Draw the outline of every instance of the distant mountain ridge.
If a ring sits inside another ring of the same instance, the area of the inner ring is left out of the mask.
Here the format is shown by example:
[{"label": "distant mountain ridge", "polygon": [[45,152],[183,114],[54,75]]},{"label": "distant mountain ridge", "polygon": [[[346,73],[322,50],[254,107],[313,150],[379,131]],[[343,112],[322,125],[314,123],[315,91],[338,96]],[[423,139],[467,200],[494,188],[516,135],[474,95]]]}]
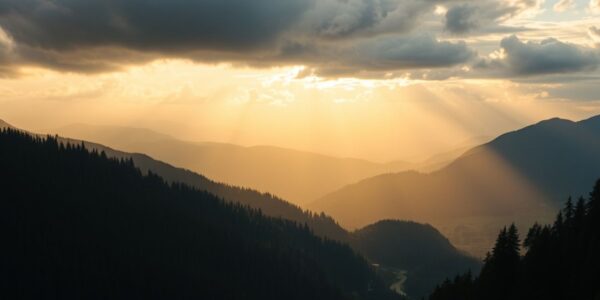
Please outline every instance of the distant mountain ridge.
[{"label": "distant mountain ridge", "polygon": [[[144,154],[123,152],[95,143],[67,138],[57,137],[58,141],[79,145],[83,143],[87,149],[105,152],[107,156],[122,159],[132,159],[136,167],[140,168],[144,174],[150,172],[159,175],[169,182],[181,182],[213,194],[231,203],[239,203],[260,210],[268,216],[278,217],[307,225],[316,235],[350,244],[355,249],[374,262],[381,264],[384,269],[387,263],[392,263],[392,267],[398,269],[406,269],[409,278],[407,283],[408,293],[422,294],[425,288],[429,292],[434,287],[430,285],[441,276],[450,276],[458,272],[462,272],[473,267],[473,259],[459,252],[452,246],[445,245],[438,249],[427,249],[431,247],[437,247],[435,242],[418,242],[425,240],[448,240],[435,229],[429,225],[409,222],[400,222],[390,221],[396,229],[404,229],[405,234],[399,235],[397,231],[388,231],[370,230],[374,228],[379,228],[379,224],[369,226],[365,229],[354,232],[348,232],[343,228],[332,218],[324,214],[316,214],[302,209],[270,194],[264,194],[250,189],[232,186],[216,182],[188,170],[177,168],[152,158]],[[367,239],[370,243],[370,238],[374,238],[378,246],[381,246],[397,254],[394,260],[389,260],[389,256],[384,260],[369,248],[364,246]],[[428,263],[435,257],[443,258],[448,256],[459,258],[458,263],[450,267],[434,268]],[[414,257],[423,253],[429,253],[425,260],[414,260]],[[398,261],[407,261],[413,259],[413,264],[398,264]],[[428,232],[428,234],[411,234],[410,231],[419,232]],[[415,265],[423,265],[420,271],[416,272]],[[395,278],[391,278],[388,283],[393,285]],[[422,280],[426,283],[420,285],[416,284]],[[390,243],[393,247],[387,248],[386,243]],[[380,232],[373,236],[369,232]]]},{"label": "distant mountain ridge", "polygon": [[[384,269],[389,260],[381,261],[378,254],[370,252],[371,248],[364,248],[364,242],[371,232],[379,232],[367,229],[351,232],[346,231],[332,218],[324,214],[316,214],[302,209],[270,194],[264,194],[250,189],[232,186],[226,184],[215,182],[203,176],[187,170],[178,168],[154,159],[144,154],[123,152],[95,143],[67,138],[57,137],[58,141],[78,145],[84,144],[86,148],[100,152],[105,152],[107,156],[120,159],[132,159],[135,166],[141,169],[144,174],[151,172],[159,175],[169,182],[181,182],[204,191],[210,192],[228,202],[246,205],[252,208],[259,209],[267,216],[278,217],[307,225],[316,235],[350,244],[355,249],[374,262],[379,262]],[[406,268],[409,276],[407,292],[421,294],[425,288],[429,292],[434,287],[429,284],[439,277],[438,273],[448,276],[467,270],[473,265],[473,259],[461,253],[452,246],[445,246],[437,250],[427,248],[435,245],[431,243],[418,243],[417,240],[430,239],[447,240],[429,225],[406,222],[396,222],[390,221],[397,230],[381,232],[373,237],[378,240],[378,246],[384,246],[379,243],[385,240],[396,241],[395,247],[387,251],[388,255],[393,255],[392,251],[398,251],[399,245],[404,248],[404,252],[396,252],[396,257],[393,263],[393,268]],[[411,260],[422,253],[431,253],[436,252],[443,257],[451,256],[460,258],[457,264],[442,269],[436,268],[422,260],[414,261],[412,265],[399,264],[396,262]],[[398,235],[398,229],[419,232],[428,232],[434,234],[409,234],[403,237]],[[429,277],[433,280],[427,280],[423,286],[417,286],[415,279],[422,276]],[[420,264],[424,267],[417,272],[414,266]],[[4,122],[5,127],[15,128]],[[374,225],[369,228],[379,228]],[[393,283],[394,277],[388,283]]]},{"label": "distant mountain ridge", "polygon": [[456,245],[482,255],[501,225],[515,220],[529,227],[533,221],[550,221],[557,208],[570,196],[577,197],[586,193],[588,188],[600,174],[600,115],[589,119],[577,122],[561,119],[551,119],[502,135],[486,144],[473,148],[445,167],[433,173],[404,172],[373,177],[345,187],[320,199],[308,206],[312,210],[325,212],[338,220],[344,227],[355,228],[386,218],[407,219],[433,224],[444,232]]},{"label": "distant mountain ridge", "polygon": [[[546,120],[514,132],[502,135],[488,144],[474,149],[465,153],[465,157],[479,155],[486,150],[493,149],[497,155],[508,161],[523,176],[527,178],[551,200],[555,206],[560,207],[568,196],[578,197],[586,194],[588,188],[600,174],[600,115],[577,122],[558,118]],[[448,168],[460,167],[460,159],[448,165]],[[574,168],[569,173],[568,168]]]},{"label": "distant mountain ridge", "polygon": [[[340,226],[330,217],[323,214],[314,214],[275,196],[267,193],[261,193],[248,188],[239,187],[223,183],[216,182],[202,175],[182,168],[178,168],[161,161],[156,160],[145,154],[137,153],[129,153],[113,149],[97,143],[62,137],[57,137],[59,141],[74,144],[83,144],[90,150],[104,151],[108,157],[122,159],[131,158],[136,166],[144,173],[152,172],[159,175],[169,182],[180,182],[213,194],[229,202],[238,203],[262,210],[267,216],[278,217],[309,225],[316,234],[340,241],[348,241],[348,232]],[[17,128],[4,121],[0,120],[0,128]]]},{"label": "distant mountain ridge", "polygon": [[319,198],[344,186],[372,176],[417,168],[426,171],[432,171],[450,162],[461,153],[451,152],[432,161],[417,164],[400,161],[385,163],[377,163],[357,158],[343,158],[271,146],[252,146],[248,147],[222,143],[208,142],[188,142],[146,129],[108,126],[99,126],[80,124],[75,124],[55,130],[59,134],[85,140],[90,140],[125,151],[145,153],[155,158],[179,167],[183,167],[204,175],[214,180],[238,186],[244,186],[263,192],[268,192],[301,206]]}]

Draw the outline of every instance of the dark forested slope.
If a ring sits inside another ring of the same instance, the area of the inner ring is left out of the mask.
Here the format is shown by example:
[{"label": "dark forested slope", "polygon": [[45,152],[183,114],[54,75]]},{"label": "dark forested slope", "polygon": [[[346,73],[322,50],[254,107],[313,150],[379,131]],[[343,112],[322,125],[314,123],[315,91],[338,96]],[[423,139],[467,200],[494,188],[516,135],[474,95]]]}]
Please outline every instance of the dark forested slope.
[{"label": "dark forested slope", "polygon": [[43,139],[12,130],[5,130],[0,133],[0,211],[1,233],[5,240],[2,250],[2,298],[93,299],[119,298],[220,299],[384,299],[396,297],[384,286],[366,261],[345,245],[313,236],[309,228],[289,221],[265,217],[259,212],[236,204],[226,203],[212,195],[181,184],[168,184],[161,178],[152,174],[145,176],[128,160],[108,159],[105,154],[87,151],[83,146],[64,145],[53,138]]},{"label": "dark forested slope", "polygon": [[383,220],[353,232],[352,246],[374,262],[386,268],[392,268],[405,272],[406,279],[401,289],[409,295],[417,299],[429,294],[438,283],[446,278],[455,274],[470,271],[477,273],[482,264],[476,259],[455,248],[439,231],[430,225],[407,221]]},{"label": "dark forested slope", "polygon": [[[170,183],[180,182],[215,195],[230,203],[236,203],[258,209],[267,216],[279,217],[302,224],[307,224],[315,235],[348,243],[371,261],[380,264],[382,268],[392,268],[399,270],[407,271],[409,278],[406,285],[401,288],[411,295],[419,295],[430,292],[433,287],[439,280],[472,267],[472,261],[468,259],[460,259],[450,266],[434,267],[430,259],[413,260],[414,256],[424,253],[447,252],[458,252],[453,246],[436,249],[430,248],[440,246],[435,243],[424,243],[418,242],[424,239],[445,240],[445,237],[439,237],[434,234],[424,236],[417,234],[427,230],[428,225],[405,222],[393,222],[398,226],[404,228],[406,232],[394,230],[366,230],[374,228],[380,228],[380,224],[371,226],[353,233],[348,232],[337,224],[334,219],[324,214],[315,214],[309,211],[304,211],[300,208],[277,197],[267,193],[261,193],[251,189],[233,186],[213,181],[203,176],[188,170],[174,167],[143,154],[122,152],[96,143],[60,137],[56,137],[58,142],[78,144],[84,143],[86,148],[105,153],[107,157],[128,160],[132,160],[135,166],[141,170],[143,175],[151,172],[160,176]],[[373,236],[365,233],[377,233],[376,237],[377,241],[372,247],[363,247],[366,236]],[[393,260],[382,260],[377,251],[371,251],[375,246],[392,256]],[[7,124],[3,126],[0,122],[0,127],[15,128]],[[395,246],[387,248],[386,241]],[[411,262],[410,271],[407,264],[400,262]],[[393,283],[396,279],[392,278],[388,285]],[[423,282],[420,278],[427,278]]]},{"label": "dark forested slope", "polygon": [[[87,149],[103,152],[109,157],[120,159],[131,159],[136,167],[140,169],[144,175],[150,172],[155,173],[170,183],[180,182],[215,195],[228,202],[237,203],[259,209],[266,215],[274,217],[279,217],[303,224],[307,224],[317,235],[340,241],[347,241],[349,237],[347,231],[340,226],[330,217],[322,213],[316,214],[309,211],[305,211],[299,207],[269,193],[262,193],[248,188],[240,187],[214,181],[204,176],[186,169],[176,167],[153,158],[145,154],[122,152],[94,142],[78,140],[59,136],[55,137],[59,142],[75,144],[83,143]],[[0,119],[0,129],[5,128],[17,129],[13,126]]]},{"label": "dark forested slope", "polygon": [[219,197],[228,202],[250,206],[252,208],[261,210],[265,215],[283,218],[303,224],[307,224],[317,235],[340,241],[348,241],[348,232],[344,229],[332,218],[323,213],[317,214],[305,210],[278,197],[268,193],[263,193],[247,188],[234,186],[214,181],[203,176],[188,170],[174,167],[161,161],[158,161],[144,154],[120,152],[94,143],[85,142],[86,147],[103,151],[110,157],[125,158],[131,158],[135,166],[141,169],[144,173],[152,172],[162,177],[167,181],[172,183],[177,182],[181,182],[201,190],[206,191]]}]

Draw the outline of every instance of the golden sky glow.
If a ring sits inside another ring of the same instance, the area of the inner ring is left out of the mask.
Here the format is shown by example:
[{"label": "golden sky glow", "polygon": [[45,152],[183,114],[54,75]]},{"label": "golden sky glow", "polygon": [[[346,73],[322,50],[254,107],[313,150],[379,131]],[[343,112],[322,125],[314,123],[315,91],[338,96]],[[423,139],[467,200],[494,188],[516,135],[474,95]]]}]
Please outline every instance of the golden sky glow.
[{"label": "golden sky glow", "polygon": [[145,127],[189,140],[202,141],[218,141],[246,145],[267,144],[345,156],[361,157],[377,161],[400,159],[421,159],[438,152],[460,147],[474,137],[493,136],[535,121],[556,116],[578,119],[600,112],[597,102],[551,99],[545,90],[557,84],[520,84],[505,80],[468,80],[420,81],[404,79],[386,80],[299,78],[303,67],[289,67],[270,69],[239,68],[223,65],[201,65],[179,60],[166,60],[131,68],[124,72],[95,75],[64,74],[40,69],[27,69],[27,74],[18,79],[2,79],[0,93],[3,118],[25,128],[49,132],[53,129],[75,123]]},{"label": "golden sky glow", "polygon": [[[287,32],[305,45],[288,51],[307,51],[302,56],[269,56],[270,50],[247,48],[248,56],[230,49],[229,41],[216,41],[214,48],[175,54],[183,51],[122,42],[119,35],[114,38],[118,48],[105,49],[110,42],[80,39],[47,41],[19,28],[5,15],[0,15],[0,62],[6,71],[0,81],[0,118],[28,129],[47,132],[74,123],[144,127],[193,141],[216,141],[247,145],[265,144],[379,161],[423,159],[436,153],[459,148],[483,137],[491,137],[545,118],[560,117],[578,120],[600,113],[599,73],[593,63],[599,64],[600,18],[595,1],[571,1],[560,4],[555,1],[486,0],[478,4],[480,15],[472,15],[472,24],[451,24],[452,3],[441,2],[433,7],[421,7],[409,1],[398,1],[422,15],[422,19],[404,29],[399,9],[363,30],[350,19],[354,14],[338,15],[328,4],[307,10]],[[422,43],[453,53],[467,47],[472,53],[466,56],[458,54],[453,61],[408,54],[412,49],[402,43]],[[555,59],[551,51],[562,51],[579,56],[573,67]],[[427,35],[380,42],[374,37],[404,36],[421,29],[437,37],[432,40]],[[334,13],[335,22],[316,34],[312,24]],[[527,66],[526,55],[546,52],[548,61]],[[311,37],[320,41],[314,49],[307,46]],[[494,11],[505,6],[512,14],[501,14]],[[360,8],[359,1],[352,1],[351,13]],[[547,38],[554,38],[554,48],[548,48]],[[186,49],[199,46],[181,41]],[[334,48],[338,44],[348,48]]]}]

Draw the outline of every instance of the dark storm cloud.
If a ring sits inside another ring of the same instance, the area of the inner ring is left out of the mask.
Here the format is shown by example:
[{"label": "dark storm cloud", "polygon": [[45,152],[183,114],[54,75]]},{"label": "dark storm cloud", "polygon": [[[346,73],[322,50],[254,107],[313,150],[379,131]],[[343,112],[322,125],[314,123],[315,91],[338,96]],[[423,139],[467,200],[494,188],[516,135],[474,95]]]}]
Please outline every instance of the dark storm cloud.
[{"label": "dark storm cloud", "polygon": [[436,40],[432,35],[418,35],[409,37],[397,38],[391,38],[387,37],[378,39],[372,42],[362,44],[352,51],[356,57],[352,57],[352,61],[371,69],[399,69],[418,68],[422,67],[427,68],[437,68],[447,66],[451,66],[466,62],[474,55],[474,52],[468,48],[464,42],[460,42],[454,43]]},{"label": "dark storm cloud", "polygon": [[317,7],[317,10],[329,9],[336,10],[338,5],[342,4],[347,7],[342,11],[333,12],[333,18],[319,18],[317,23],[314,25],[316,32],[320,35],[327,37],[341,37],[350,35],[362,30],[373,27],[387,17],[387,14],[395,9],[395,3],[391,1],[367,0],[349,0],[344,2],[324,1],[316,5],[324,7]]},{"label": "dark storm cloud", "polygon": [[129,0],[125,1],[111,0],[1,0],[0,5],[0,25],[8,32],[18,44],[50,50],[69,50],[84,47],[107,46],[111,45],[142,50],[179,51],[196,48],[226,50],[243,50],[259,48],[269,44],[294,23],[311,6],[311,0],[204,0],[200,1],[178,0]]},{"label": "dark storm cloud", "polygon": [[371,36],[386,33],[401,33],[409,31],[419,24],[420,18],[425,14],[434,10],[435,5],[453,0],[318,0],[304,19],[305,23],[303,28],[309,32],[314,32],[316,36],[328,38],[341,38],[358,35]]},{"label": "dark storm cloud", "polygon": [[471,5],[465,4],[461,4],[453,7],[448,10],[446,14],[446,27],[450,32],[457,33],[464,33],[469,31],[475,28],[479,25],[479,20],[475,17],[478,7]]},{"label": "dark storm cloud", "polygon": [[[503,32],[510,31],[510,28],[506,28],[497,25],[501,21],[513,17],[527,10],[536,8],[541,3],[537,0],[524,0],[512,2],[502,2],[490,0],[480,0],[471,2],[460,2],[450,7],[446,13],[445,27],[447,31],[456,34],[463,34],[478,31],[496,31]],[[521,29],[514,28],[515,31]]]},{"label": "dark storm cloud", "polygon": [[[463,42],[450,42],[437,39],[437,35],[483,35],[489,33],[511,33],[527,29],[502,26],[503,21],[540,8],[540,0],[253,0],[0,0],[0,76],[14,76],[24,66],[38,66],[54,70],[84,73],[107,72],[164,58],[181,58],[199,62],[217,63],[221,62],[262,67],[278,65],[303,65],[314,74],[332,77],[338,76],[378,78],[409,74],[424,79],[438,79],[464,77],[530,78],[535,75],[561,74],[591,71],[599,65],[598,49],[585,48],[551,39],[538,43],[525,43],[513,36],[500,42],[505,55],[502,59],[478,58],[477,53]],[[600,28],[591,27],[588,35],[600,44]],[[444,18],[433,14],[437,4],[448,8]]]},{"label": "dark storm cloud", "polygon": [[340,45],[319,46],[310,44],[306,45],[293,44],[286,48],[285,59],[291,62],[311,62],[311,74],[326,77],[339,77],[352,76],[364,78],[379,78],[384,77],[392,71],[405,71],[411,69],[435,69],[449,67],[465,63],[477,54],[463,42],[455,42],[439,41],[431,34],[417,34],[415,35],[393,36],[388,35],[364,39],[359,41]]},{"label": "dark storm cloud", "polygon": [[[223,57],[256,56],[262,52],[272,51],[281,35],[291,28],[312,5],[314,0],[195,0],[52,0],[0,0],[0,27],[12,41],[12,47],[5,54],[0,43],[0,63],[5,69],[21,65],[36,65],[58,70],[89,73],[115,70],[129,64],[143,63],[161,57],[197,58],[210,61],[219,60],[215,52],[221,52]],[[204,59],[200,52],[207,52]]]},{"label": "dark storm cloud", "polygon": [[6,33],[4,38],[0,37],[0,65],[5,69],[27,65],[40,66],[57,70],[87,73],[117,70],[123,66],[143,63],[164,57],[183,58],[205,62],[226,62],[259,66],[290,64],[302,64],[325,73],[325,69],[347,72],[378,72],[384,70],[412,68],[438,68],[463,63],[471,57],[473,52],[463,43],[440,42],[430,35],[415,35],[408,32],[419,23],[420,16],[432,12],[435,5],[446,0],[192,0],[0,0],[0,28]]},{"label": "dark storm cloud", "polygon": [[515,36],[511,36],[502,40],[501,45],[506,54],[505,62],[508,70],[517,75],[534,75],[560,73],[569,73],[586,71],[590,71],[596,69],[600,63],[600,53],[595,49],[582,48],[572,44],[564,43],[552,38],[544,40],[540,42],[523,42]]},{"label": "dark storm cloud", "polygon": [[[61,71],[88,73],[117,70],[125,66],[149,62],[158,58],[182,58],[200,62],[221,62],[266,67],[277,65],[302,64],[321,76],[351,76],[384,77],[396,71],[435,72],[442,78],[462,73],[463,66],[470,63],[477,54],[463,42],[439,41],[435,35],[435,28],[423,18],[430,18],[436,5],[450,5],[445,17],[445,29],[455,35],[494,30],[500,32],[499,22],[539,6],[540,0],[501,1],[497,0],[465,1],[461,0],[0,0],[0,73],[5,76],[13,74],[22,66],[33,65]],[[523,43],[514,36],[501,41],[507,58],[500,60],[482,60],[474,65],[476,69],[505,76],[576,72],[590,70],[598,66],[598,52],[550,39],[540,43]],[[593,38],[596,30],[589,29]]]}]

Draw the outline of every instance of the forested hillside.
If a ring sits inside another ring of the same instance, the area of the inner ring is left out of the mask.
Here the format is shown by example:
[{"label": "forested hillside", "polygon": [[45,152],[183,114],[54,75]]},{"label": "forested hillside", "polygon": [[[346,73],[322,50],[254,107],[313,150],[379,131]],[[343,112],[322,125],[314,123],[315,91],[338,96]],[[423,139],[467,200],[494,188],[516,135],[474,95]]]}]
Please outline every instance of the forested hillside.
[{"label": "forested hillside", "polygon": [[353,232],[352,246],[375,263],[380,264],[383,268],[404,272],[405,279],[402,285],[402,291],[415,299],[419,299],[430,294],[437,284],[450,275],[469,271],[479,272],[481,264],[477,259],[457,249],[436,229],[432,226],[408,221],[384,220]]},{"label": "forested hillside", "polygon": [[[431,292],[436,283],[448,276],[473,267],[473,261],[466,256],[459,253],[452,245],[438,249],[439,244],[421,241],[446,240],[443,236],[432,234],[422,235],[418,233],[437,231],[428,225],[406,222],[392,222],[396,230],[371,230],[380,228],[381,223],[371,225],[352,233],[339,226],[334,219],[322,213],[318,214],[303,210],[299,207],[268,193],[261,193],[251,189],[233,186],[213,181],[204,176],[185,169],[177,168],[141,153],[128,153],[113,149],[97,143],[72,139],[63,137],[55,137],[59,143],[83,144],[88,149],[99,152],[104,152],[107,157],[123,160],[132,160],[135,166],[141,170],[143,175],[149,172],[156,174],[169,183],[179,182],[215,195],[229,203],[243,205],[260,210],[265,216],[278,217],[307,225],[315,235],[349,244],[354,250],[359,252],[372,262],[381,265],[380,270],[392,270],[392,277],[385,276],[387,286],[393,285],[398,281],[395,274],[406,271],[408,278],[406,284],[395,288],[412,295],[425,295]],[[445,257],[456,255],[460,258],[450,264],[446,263],[437,267],[431,263],[430,257],[417,260],[412,259],[423,253],[437,253]],[[378,253],[378,246],[382,252],[386,253],[393,260],[382,260]],[[363,247],[372,237],[377,241],[368,247]],[[0,124],[0,128],[16,128],[8,124]],[[386,247],[389,240],[393,247]],[[391,272],[382,272],[386,274]]]},{"label": "forested hillside", "polygon": [[181,184],[168,184],[160,177],[151,173],[145,176],[133,165],[133,161],[111,159],[101,152],[89,152],[81,145],[65,145],[52,138],[40,138],[12,130],[3,130],[0,134],[1,232],[7,242],[2,249],[2,298],[111,299],[151,298],[188,299],[392,299],[397,297],[385,287],[367,262],[345,245],[314,236],[308,227],[289,221],[264,216],[258,211],[236,204],[226,203],[212,195]]},{"label": "forested hillside", "polygon": [[[318,214],[310,212],[269,193],[264,193],[251,189],[214,181],[204,176],[186,169],[176,167],[141,153],[130,153],[117,150],[95,142],[85,141],[60,136],[56,136],[57,142],[76,144],[83,144],[87,149],[105,153],[108,158],[131,159],[136,167],[144,174],[151,172],[158,175],[170,183],[180,182],[203,191],[211,193],[228,202],[237,203],[261,210],[263,214],[273,217],[279,217],[303,224],[307,224],[316,235],[340,241],[348,241],[349,233],[344,229],[332,218],[323,213]],[[0,129],[5,128],[18,129],[0,119]],[[19,131],[28,132],[23,130]]]},{"label": "forested hillside", "polygon": [[[262,193],[249,188],[240,187],[214,181],[191,171],[174,167],[143,154],[136,154],[124,153],[112,150],[107,152],[108,156],[113,156],[125,158],[130,157],[136,166],[145,172],[153,172],[159,175],[169,182],[181,182],[201,190],[206,191],[219,197],[228,202],[237,203],[261,210],[265,215],[283,218],[303,224],[307,224],[315,234],[339,241],[348,241],[349,237],[348,232],[344,229],[332,218],[324,213],[315,213],[303,209],[276,196],[269,193]],[[85,142],[87,147],[93,144]]]},{"label": "forested hillside", "polygon": [[[557,300],[588,299],[600,299],[600,179],[596,184],[587,201],[581,197],[575,204],[570,198],[552,225],[535,225],[531,227],[522,242],[515,225],[503,229],[499,234],[492,252],[488,254],[480,276],[475,278],[470,274],[463,274],[451,280],[447,280],[436,289],[429,300],[503,300],[534,299]],[[522,250],[525,254],[521,255]]]}]

